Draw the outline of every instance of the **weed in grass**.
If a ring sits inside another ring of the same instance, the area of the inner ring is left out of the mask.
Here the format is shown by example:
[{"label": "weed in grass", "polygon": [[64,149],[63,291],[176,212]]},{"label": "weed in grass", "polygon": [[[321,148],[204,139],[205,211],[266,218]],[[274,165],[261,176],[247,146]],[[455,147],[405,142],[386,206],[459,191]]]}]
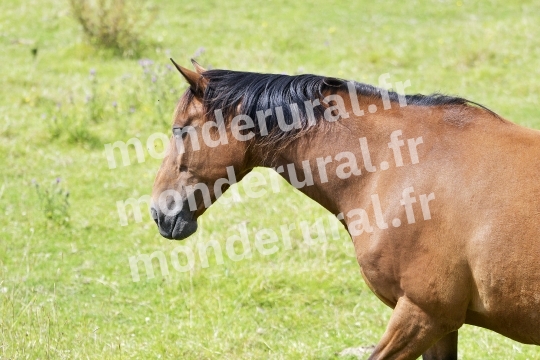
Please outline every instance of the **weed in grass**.
[{"label": "weed in grass", "polygon": [[70,0],[71,7],[73,15],[80,24],[86,36],[94,46],[112,49],[115,53],[125,56],[136,56],[143,50],[144,46],[142,39],[142,32],[154,21],[156,13],[155,8],[144,7],[142,3],[136,1],[116,0]]},{"label": "weed in grass", "polygon": [[44,186],[40,186],[37,182],[33,181],[33,186],[35,187],[40,206],[46,218],[60,225],[67,225],[69,222],[69,191],[65,190],[61,184],[61,178],[57,178],[52,182]]},{"label": "weed in grass", "polygon": [[98,80],[95,69],[90,69],[90,84],[91,94],[86,96],[86,102],[88,113],[88,120],[95,122],[100,122],[104,117],[104,104],[98,96],[100,95],[97,90],[98,90]]}]

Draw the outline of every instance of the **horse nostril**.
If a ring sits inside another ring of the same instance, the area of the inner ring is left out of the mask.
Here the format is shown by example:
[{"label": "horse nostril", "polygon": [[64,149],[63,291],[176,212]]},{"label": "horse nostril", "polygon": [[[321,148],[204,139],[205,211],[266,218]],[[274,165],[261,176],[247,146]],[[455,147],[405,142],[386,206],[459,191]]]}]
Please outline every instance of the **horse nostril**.
[{"label": "horse nostril", "polygon": [[157,225],[158,223],[158,215],[157,210],[153,207],[151,207],[151,215],[154,220],[156,223]]}]

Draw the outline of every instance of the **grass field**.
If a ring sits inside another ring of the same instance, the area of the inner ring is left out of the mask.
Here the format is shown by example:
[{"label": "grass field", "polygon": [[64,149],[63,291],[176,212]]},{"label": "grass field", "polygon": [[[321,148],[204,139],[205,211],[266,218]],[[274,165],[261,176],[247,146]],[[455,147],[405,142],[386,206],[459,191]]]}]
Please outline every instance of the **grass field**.
[{"label": "grass field", "polygon": [[[77,22],[71,17],[68,0],[10,0],[0,4],[0,264],[0,359],[121,359],[125,358],[224,359],[332,359],[344,348],[377,344],[391,312],[372,294],[362,280],[345,231],[340,228],[340,239],[306,245],[299,230],[293,232],[293,248],[262,257],[254,250],[252,258],[236,262],[229,260],[203,268],[197,257],[194,271],[179,273],[169,264],[170,276],[162,276],[155,261],[156,277],[133,282],[128,257],[160,251],[167,255],[178,245],[187,245],[196,252],[197,245],[214,239],[220,243],[246,225],[250,239],[259,228],[278,230],[282,224],[309,222],[326,215],[321,207],[282,182],[283,191],[253,200],[241,194],[241,202],[215,204],[200,220],[198,233],[183,243],[162,239],[146,210],[140,223],[128,212],[129,225],[121,227],[116,202],[149,194],[160,162],[145,151],[145,162],[138,163],[131,152],[131,165],[109,169],[103,145],[136,137],[145,143],[149,135],[158,132],[168,133],[175,102],[187,85],[166,66],[170,55],[183,65],[194,55],[206,67],[277,73],[317,73],[376,84],[379,74],[391,73],[391,81],[412,81],[408,93],[439,91],[468,97],[523,125],[540,128],[540,1],[426,1],[243,1],[156,1],[157,17],[142,39],[148,46],[137,58],[120,57],[87,44]],[[482,329],[464,326],[460,332],[460,358],[465,359],[540,359],[540,348],[523,345]]]}]

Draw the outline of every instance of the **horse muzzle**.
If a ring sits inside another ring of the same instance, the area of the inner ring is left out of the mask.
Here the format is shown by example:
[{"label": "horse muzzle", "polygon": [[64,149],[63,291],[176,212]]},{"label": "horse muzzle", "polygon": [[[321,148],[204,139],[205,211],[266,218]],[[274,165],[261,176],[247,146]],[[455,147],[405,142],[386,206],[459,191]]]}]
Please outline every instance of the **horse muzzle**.
[{"label": "horse muzzle", "polygon": [[181,240],[185,239],[197,231],[197,222],[194,218],[194,212],[183,209],[177,212],[164,212],[158,207],[151,205],[151,214],[158,227],[160,234],[167,239]]}]

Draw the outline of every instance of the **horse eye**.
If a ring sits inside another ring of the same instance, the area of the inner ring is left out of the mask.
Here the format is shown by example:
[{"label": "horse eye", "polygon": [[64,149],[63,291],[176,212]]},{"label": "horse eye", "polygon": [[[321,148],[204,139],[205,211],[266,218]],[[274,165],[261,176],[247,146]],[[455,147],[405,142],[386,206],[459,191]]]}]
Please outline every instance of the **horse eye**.
[{"label": "horse eye", "polygon": [[187,132],[182,132],[182,129],[184,129],[180,127],[176,127],[172,129],[173,135],[177,136],[181,134],[182,138],[186,138],[185,137],[187,134]]},{"label": "horse eye", "polygon": [[188,167],[183,165],[181,165],[179,169],[181,173],[182,172],[186,172],[188,171]]}]

